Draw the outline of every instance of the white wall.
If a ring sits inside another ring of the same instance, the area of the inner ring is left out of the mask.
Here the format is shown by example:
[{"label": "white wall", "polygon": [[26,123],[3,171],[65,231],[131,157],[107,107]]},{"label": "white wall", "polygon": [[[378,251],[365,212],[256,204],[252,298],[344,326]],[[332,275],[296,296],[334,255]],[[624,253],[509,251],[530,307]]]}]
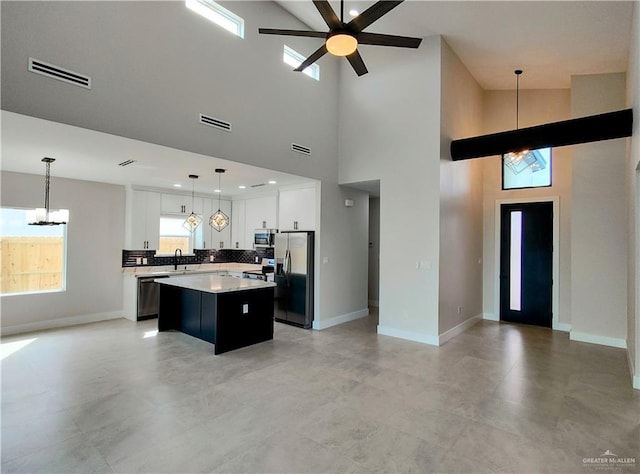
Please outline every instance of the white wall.
[{"label": "white wall", "polygon": [[[534,199],[548,200],[554,197],[559,198],[559,248],[555,249],[559,258],[558,319],[561,328],[567,328],[571,321],[571,215],[572,157],[570,147],[560,147],[552,149],[552,186],[547,188],[520,189],[503,191],[501,181],[501,160],[499,156],[480,159],[483,165],[483,203],[484,209],[483,220],[484,224],[483,261],[483,312],[489,317],[499,320],[499,306],[496,297],[499,282],[498,277],[499,269],[496,265],[496,243],[499,238],[495,231],[496,223],[496,201],[505,200],[524,201]],[[570,90],[520,90],[520,128],[570,119]],[[515,91],[484,91],[484,100],[483,133],[492,133],[515,129],[515,116],[516,104]],[[526,71],[521,83],[526,83]]]},{"label": "white wall", "polygon": [[[341,190],[338,186],[337,104],[339,60],[328,55],[320,60],[320,82],[294,71],[282,61],[284,42],[304,55],[316,50],[311,39],[257,35],[259,27],[301,28],[305,26],[273,2],[222,2],[245,20],[245,39],[240,39],[187,9],[181,2],[2,2],[2,109],[179,149],[321,180],[319,253],[329,258],[329,264],[317,266],[318,295],[322,303],[316,317],[320,321],[366,309],[366,219],[345,219],[344,195],[360,200],[360,193]],[[92,76],[91,91],[29,73],[26,66],[29,56]],[[201,112],[233,122],[233,133],[220,132],[197,123]],[[289,151],[292,141],[312,148],[310,159]],[[357,273],[359,283],[337,286],[351,271]],[[362,239],[351,239],[352,235],[362,235]]]},{"label": "white wall", "polygon": [[627,345],[630,365],[634,376],[634,387],[640,389],[640,272],[640,127],[640,76],[640,6],[635,2],[633,12],[632,36],[627,73],[627,107],[632,107],[635,118],[634,122],[633,135],[629,143],[627,161],[627,201],[629,206],[628,219],[628,259],[627,306]]},{"label": "white wall", "polygon": [[[55,178],[55,167],[53,165],[51,183],[51,208],[65,208],[70,210],[70,221],[67,227],[67,264],[66,291],[62,292],[25,295],[4,296],[0,299],[2,320],[1,325],[4,334],[59,325],[118,317],[122,317],[123,289],[123,279],[121,271],[122,250],[124,242],[125,188],[121,186],[60,178]],[[44,179],[44,165],[42,176],[7,172],[2,172],[0,204],[4,207],[33,208],[42,206]]]},{"label": "white wall", "polygon": [[[572,285],[572,325],[571,338],[625,347],[627,335],[627,197],[625,187],[627,166],[626,161],[628,138],[578,145],[573,147],[572,234]],[[625,105],[625,73],[611,74],[572,76],[571,111],[574,118],[622,109]]]},{"label": "white wall", "polygon": [[368,305],[377,307],[379,304],[379,279],[380,275],[379,271],[380,249],[380,199],[376,197],[369,200],[369,240],[368,267],[369,271],[368,276]]},{"label": "white wall", "polygon": [[[439,194],[440,120],[440,55],[441,41],[439,37],[424,38],[419,50],[368,48],[362,54],[370,73],[358,78],[345,60],[341,65],[339,113],[340,182],[345,184],[365,181],[380,180],[380,236],[380,267],[379,332],[421,341],[437,344],[438,328]],[[421,268],[416,268],[417,262],[422,262]]]},{"label": "white wall", "polygon": [[439,334],[443,333],[482,313],[482,200],[482,164],[481,160],[450,161],[450,140],[482,134],[482,90],[450,47],[443,40],[442,50],[441,134],[440,189],[439,323]]}]

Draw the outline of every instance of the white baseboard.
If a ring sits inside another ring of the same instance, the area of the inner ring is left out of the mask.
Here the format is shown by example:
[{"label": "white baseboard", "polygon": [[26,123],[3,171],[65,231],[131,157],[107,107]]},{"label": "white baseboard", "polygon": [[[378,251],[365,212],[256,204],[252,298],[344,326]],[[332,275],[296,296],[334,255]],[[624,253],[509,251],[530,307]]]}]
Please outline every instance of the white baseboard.
[{"label": "white baseboard", "polygon": [[635,374],[635,365],[633,360],[631,354],[627,348],[627,358],[631,376],[633,388],[636,389],[640,390],[640,376]]},{"label": "white baseboard", "polygon": [[557,326],[552,329],[565,332],[571,332],[571,328],[572,328],[571,324],[567,323],[557,323]]},{"label": "white baseboard", "polygon": [[56,328],[64,327],[101,321],[123,318],[122,310],[113,312],[99,313],[62,318],[23,324],[4,327],[1,328],[1,335],[5,336]]},{"label": "white baseboard", "polygon": [[348,322],[365,317],[369,315],[369,308],[337,316],[326,320],[320,321],[313,320],[313,329],[318,330],[322,330],[334,326]]},{"label": "white baseboard", "polygon": [[499,321],[499,317],[496,314],[492,313],[482,313],[482,319],[487,320],[495,321]]},{"label": "white baseboard", "polygon": [[570,340],[595,344],[613,347],[626,349],[627,347],[626,341],[625,339],[602,336],[579,332],[573,331],[573,329],[570,333]]},{"label": "white baseboard", "polygon": [[439,338],[436,336],[432,336],[424,334],[411,331],[407,331],[394,328],[386,326],[378,325],[377,328],[377,333],[383,335],[394,337],[427,344],[437,346],[439,345]]},{"label": "white baseboard", "polygon": [[454,337],[460,334],[483,319],[483,314],[478,314],[439,335],[439,345],[443,344]]},{"label": "white baseboard", "polygon": [[379,307],[379,300],[368,300],[368,305],[371,307]]}]

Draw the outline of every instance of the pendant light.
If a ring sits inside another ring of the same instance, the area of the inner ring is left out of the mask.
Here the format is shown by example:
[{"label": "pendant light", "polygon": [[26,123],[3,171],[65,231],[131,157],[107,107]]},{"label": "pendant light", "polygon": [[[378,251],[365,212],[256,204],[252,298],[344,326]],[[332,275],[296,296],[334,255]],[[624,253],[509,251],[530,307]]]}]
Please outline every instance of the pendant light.
[{"label": "pendant light", "polygon": [[211,216],[209,220],[209,225],[215,229],[216,231],[220,232],[229,225],[230,219],[225,213],[221,211],[220,207],[221,193],[221,175],[227,170],[218,168],[214,172],[218,173],[219,179],[219,185],[217,190],[215,191],[219,193],[219,207],[218,211]]},{"label": "pendant light", "polygon": [[69,210],[50,210],[49,200],[50,190],[50,164],[56,160],[53,158],[44,157],[41,161],[46,163],[45,188],[45,207],[27,211],[26,214],[28,225],[52,226],[56,225],[67,224],[69,217]]},{"label": "pendant light", "polygon": [[[524,170],[535,165],[538,161],[534,153],[527,149],[522,149],[524,150],[510,152],[503,154],[503,163],[508,166],[514,174],[518,174]],[[518,130],[519,124],[519,83],[520,75],[524,72],[518,69],[514,71],[517,83],[516,86],[516,130]],[[541,168],[535,169],[533,170],[536,171]]]},{"label": "pendant light", "polygon": [[195,182],[198,178],[198,175],[189,174],[189,177],[192,181],[192,211],[183,224],[183,227],[190,231],[190,232],[194,232],[197,227],[201,224],[202,218],[196,214],[195,215],[194,208],[194,192]]}]

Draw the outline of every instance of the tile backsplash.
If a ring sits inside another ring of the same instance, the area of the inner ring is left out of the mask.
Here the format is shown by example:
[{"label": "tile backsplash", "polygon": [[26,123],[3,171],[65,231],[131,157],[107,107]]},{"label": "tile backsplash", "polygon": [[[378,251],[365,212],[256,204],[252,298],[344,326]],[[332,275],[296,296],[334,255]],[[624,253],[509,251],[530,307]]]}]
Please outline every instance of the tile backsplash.
[{"label": "tile backsplash", "polygon": [[[214,263],[256,263],[256,256],[259,264],[262,258],[274,258],[274,248],[261,248],[256,250],[222,249],[194,249],[194,255],[185,255],[180,260],[181,264],[186,265],[193,264],[210,263],[210,256],[214,255]],[[122,250],[122,267],[142,267],[172,265],[174,262],[174,257],[170,255],[156,256],[154,250]],[[145,258],[147,264],[143,263]]]}]

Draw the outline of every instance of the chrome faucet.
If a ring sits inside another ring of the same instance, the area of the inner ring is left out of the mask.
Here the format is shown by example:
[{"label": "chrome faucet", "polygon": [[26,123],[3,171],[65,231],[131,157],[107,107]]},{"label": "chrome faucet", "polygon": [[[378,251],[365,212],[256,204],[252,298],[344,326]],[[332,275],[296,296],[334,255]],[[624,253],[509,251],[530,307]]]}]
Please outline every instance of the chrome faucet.
[{"label": "chrome faucet", "polygon": [[174,270],[177,270],[177,267],[179,263],[178,254],[178,252],[181,260],[182,258],[182,252],[181,248],[176,248],[174,252]]}]

